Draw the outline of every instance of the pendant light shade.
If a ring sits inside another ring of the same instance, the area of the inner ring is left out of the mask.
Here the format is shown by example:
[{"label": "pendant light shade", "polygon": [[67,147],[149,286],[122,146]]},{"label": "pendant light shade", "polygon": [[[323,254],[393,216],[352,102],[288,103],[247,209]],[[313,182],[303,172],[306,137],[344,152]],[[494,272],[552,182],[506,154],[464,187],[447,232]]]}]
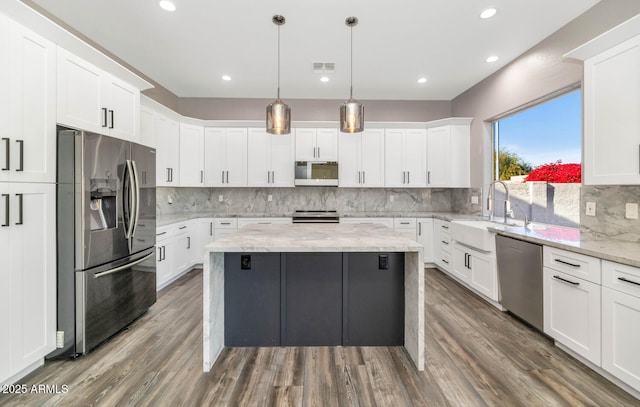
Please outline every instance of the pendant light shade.
[{"label": "pendant light shade", "polygon": [[353,27],[358,24],[358,19],[355,17],[349,17],[345,20],[345,24],[351,29],[351,55],[350,70],[351,74],[350,81],[350,96],[348,100],[340,106],[340,132],[353,133],[362,132],[364,129],[364,106],[353,98]]},{"label": "pendant light shade", "polygon": [[277,68],[277,96],[276,100],[268,105],[266,109],[266,131],[271,134],[281,135],[290,133],[291,115],[291,108],[280,99],[280,26],[286,23],[286,18],[280,15],[274,15],[272,18],[272,22],[278,26]]}]

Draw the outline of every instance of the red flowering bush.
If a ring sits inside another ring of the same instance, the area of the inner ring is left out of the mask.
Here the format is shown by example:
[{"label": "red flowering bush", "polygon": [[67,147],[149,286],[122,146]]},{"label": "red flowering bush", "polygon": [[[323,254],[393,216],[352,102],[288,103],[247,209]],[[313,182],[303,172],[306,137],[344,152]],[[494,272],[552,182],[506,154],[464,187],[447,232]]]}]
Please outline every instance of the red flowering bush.
[{"label": "red flowering bush", "polygon": [[551,163],[539,166],[529,173],[525,180],[525,181],[545,181],[551,183],[581,183],[581,164],[573,164]]}]

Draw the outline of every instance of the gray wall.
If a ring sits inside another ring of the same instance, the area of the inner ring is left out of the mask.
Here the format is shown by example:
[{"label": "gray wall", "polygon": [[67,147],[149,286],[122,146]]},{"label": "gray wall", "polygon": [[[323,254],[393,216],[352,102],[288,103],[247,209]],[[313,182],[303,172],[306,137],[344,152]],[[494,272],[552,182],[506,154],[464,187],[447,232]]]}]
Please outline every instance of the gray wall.
[{"label": "gray wall", "polygon": [[583,70],[581,62],[563,59],[562,55],[640,12],[640,0],[604,0],[538,44],[508,65],[455,98],[452,102],[452,116],[475,117],[471,129],[471,186],[480,187],[488,181],[488,174],[483,170],[491,156],[486,150],[492,147],[488,142],[487,121],[504,114],[559,90],[582,81]]},{"label": "gray wall", "polygon": [[[196,98],[179,98],[179,113],[185,116],[201,119],[220,120],[264,120],[266,106],[274,100],[272,99]],[[421,122],[451,117],[451,101],[405,101],[359,100],[365,107],[365,120],[370,121],[388,121]],[[345,100],[284,99],[284,101],[292,107],[292,121],[339,121],[339,107]]]}]

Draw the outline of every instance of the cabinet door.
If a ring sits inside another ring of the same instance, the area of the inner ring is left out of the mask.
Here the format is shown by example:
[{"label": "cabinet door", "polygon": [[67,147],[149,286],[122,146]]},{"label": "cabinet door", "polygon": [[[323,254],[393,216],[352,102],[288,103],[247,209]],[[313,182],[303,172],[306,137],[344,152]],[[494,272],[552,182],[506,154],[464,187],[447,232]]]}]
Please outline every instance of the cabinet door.
[{"label": "cabinet door", "polygon": [[271,179],[270,154],[271,156],[271,139],[270,134],[263,129],[248,129],[247,164],[247,182],[249,187],[254,187],[269,186]]},{"label": "cabinet door", "polygon": [[204,131],[203,127],[184,123],[180,123],[180,158],[179,162],[180,168],[180,186],[186,186],[195,187],[204,185],[204,158],[207,152],[204,147]]},{"label": "cabinet door", "polygon": [[102,134],[106,134],[106,123],[102,108],[102,98],[101,71],[97,68],[78,57],[59,47],[57,51],[57,119],[58,123],[80,129]]},{"label": "cabinet door", "polygon": [[102,76],[103,96],[102,106],[107,109],[107,120],[108,134],[113,137],[134,142],[139,142],[140,110],[140,93],[138,89],[108,74],[104,73]]},{"label": "cabinet door", "polygon": [[198,259],[198,263],[203,262],[205,253],[204,247],[213,242],[215,238],[214,218],[207,218],[205,219],[198,219],[197,224],[197,245],[199,250]]},{"label": "cabinet door", "polygon": [[466,124],[464,125],[451,125],[450,140],[450,160],[448,170],[450,173],[450,182],[449,186],[459,188],[463,187],[466,188],[470,187],[470,125]]},{"label": "cabinet door", "polygon": [[204,165],[205,171],[205,186],[224,186],[226,181],[225,175],[226,165],[226,149],[225,145],[226,139],[225,135],[226,135],[225,129],[221,128],[205,128],[204,147],[204,153],[205,161]]},{"label": "cabinet door", "polygon": [[602,287],[602,367],[619,379],[636,389],[640,391],[640,353],[637,346],[640,342],[640,298],[629,295],[606,287]]},{"label": "cabinet door", "polygon": [[[361,134],[361,143],[360,168],[362,172],[362,186],[367,187],[384,187],[384,170],[385,166],[384,147],[384,129],[372,129],[366,130]],[[340,134],[340,139],[346,137],[347,133]],[[340,165],[340,171],[342,171],[342,162]],[[342,156],[342,150],[340,150],[340,156]]]},{"label": "cabinet door", "polygon": [[247,128],[226,129],[225,158],[227,175],[225,172],[226,180],[225,186],[236,187],[247,187]]},{"label": "cabinet door", "polygon": [[[11,340],[16,333],[12,332],[10,325],[12,287],[10,285],[10,279],[12,274],[10,250],[9,246],[10,236],[10,228],[3,225],[10,224],[10,220],[5,217],[7,205],[11,204],[7,200],[10,196],[9,187],[9,183],[0,183],[0,226],[0,258],[4,259],[0,263],[0,320],[4,322],[4,328],[0,330],[0,383],[2,383],[12,375],[9,363],[12,356],[11,349]],[[2,34],[3,22],[4,18],[0,15],[0,45],[3,38]]]},{"label": "cabinet door", "polygon": [[157,259],[159,259],[156,264],[157,266],[157,275],[156,279],[157,283],[157,289],[159,290],[167,286],[178,273],[178,264],[180,261],[177,255],[177,240],[175,237],[171,237],[158,243],[158,255]]},{"label": "cabinet door", "polygon": [[543,290],[544,308],[544,332],[586,359],[599,366],[601,361],[601,313],[600,309],[601,301],[601,286],[549,268],[544,266],[544,281]]},{"label": "cabinet door", "polygon": [[317,129],[316,136],[317,158],[322,161],[338,161],[338,129]]},{"label": "cabinet door", "polygon": [[[8,176],[11,181],[30,182],[55,182],[56,138],[56,61],[54,44],[13,22],[11,39],[12,47],[10,62],[12,68],[11,83],[11,109],[4,112],[10,112],[10,131],[9,137],[10,159]],[[6,148],[6,143],[1,148]]]},{"label": "cabinet door", "polygon": [[55,184],[13,184],[9,186],[10,218],[9,233],[10,273],[9,277],[10,297],[9,333],[11,331],[11,371],[16,373],[41,359],[55,349],[56,323],[56,285]]},{"label": "cabinet door", "polygon": [[426,130],[419,129],[406,130],[403,142],[403,161],[405,170],[407,173],[407,178],[406,187],[422,187],[426,185],[425,157],[426,155]]},{"label": "cabinet door", "polygon": [[157,186],[175,186],[179,185],[179,177],[180,173],[179,164],[180,159],[179,155],[180,147],[179,126],[178,122],[162,115],[156,114],[154,120],[154,126],[156,134],[156,174],[157,178],[156,183]]},{"label": "cabinet door", "polygon": [[423,257],[424,263],[434,263],[434,223],[433,219],[429,218],[427,219],[417,219],[418,228],[417,235],[417,240],[423,247]]},{"label": "cabinet door", "polygon": [[173,276],[174,276],[188,269],[191,265],[191,238],[189,233],[185,233],[180,235],[176,237],[175,243],[173,263]]},{"label": "cabinet door", "polygon": [[361,162],[360,164],[361,149],[360,144],[363,136],[359,133],[345,133],[340,135],[339,142],[340,159],[339,162],[339,187],[360,187],[362,183]]},{"label": "cabinet door", "polygon": [[427,131],[427,186],[432,187],[446,187],[450,186],[451,180],[451,161],[450,126],[440,126],[442,127],[430,128]]},{"label": "cabinet door", "polygon": [[155,113],[150,109],[146,107],[141,106],[140,111],[140,144],[156,148],[156,136],[154,130],[154,117]]},{"label": "cabinet door", "polygon": [[320,159],[317,157],[316,140],[316,129],[295,129],[295,161],[316,161]]},{"label": "cabinet door", "polygon": [[496,261],[495,257],[490,256],[470,250],[469,249],[467,257],[467,264],[471,271],[469,283],[471,287],[487,297],[498,302],[497,275]]},{"label": "cabinet door", "polygon": [[404,131],[396,129],[387,129],[385,132],[385,146],[384,150],[385,160],[384,158],[385,166],[384,170],[385,174],[385,187],[406,187],[407,180],[403,160],[403,141]]},{"label": "cabinet door", "polygon": [[464,247],[454,242],[452,251],[453,259],[453,265],[451,268],[451,274],[466,283],[469,283],[471,279],[471,270],[468,266],[468,250]]},{"label": "cabinet door", "polygon": [[272,172],[271,181],[271,186],[278,187],[294,187],[294,168],[295,164],[294,149],[294,138],[292,134],[287,135],[271,135],[271,155],[270,159],[271,163],[270,167]]},{"label": "cabinet door", "polygon": [[612,48],[584,62],[584,183],[590,185],[613,184],[640,184],[640,118],[637,114],[640,110],[640,35]]}]

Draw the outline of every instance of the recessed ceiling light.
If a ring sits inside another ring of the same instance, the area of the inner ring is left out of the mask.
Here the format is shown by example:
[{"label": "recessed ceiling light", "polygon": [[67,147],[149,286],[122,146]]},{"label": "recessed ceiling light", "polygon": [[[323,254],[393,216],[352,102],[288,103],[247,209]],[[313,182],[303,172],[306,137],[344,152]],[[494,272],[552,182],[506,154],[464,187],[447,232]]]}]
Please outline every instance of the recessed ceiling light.
[{"label": "recessed ceiling light", "polygon": [[499,59],[499,57],[494,55],[495,56],[489,56],[486,60],[486,62],[490,63],[495,62]]},{"label": "recessed ceiling light", "polygon": [[176,10],[176,6],[175,5],[172,1],[166,0],[162,0],[159,2],[159,6],[164,10],[172,12]]},{"label": "recessed ceiling light", "polygon": [[418,79],[418,83],[423,84],[427,82],[427,78],[423,77]]},{"label": "recessed ceiling light", "polygon": [[497,13],[497,9],[495,8],[488,8],[481,12],[480,17],[480,18],[485,19],[491,18],[492,17]]},{"label": "recessed ceiling light", "polygon": [[222,80],[226,81],[230,81],[231,79],[232,78],[228,75],[223,75],[222,78]]},{"label": "recessed ceiling light", "polygon": [[329,82],[329,77],[327,76],[322,76],[320,79],[321,82]]}]

